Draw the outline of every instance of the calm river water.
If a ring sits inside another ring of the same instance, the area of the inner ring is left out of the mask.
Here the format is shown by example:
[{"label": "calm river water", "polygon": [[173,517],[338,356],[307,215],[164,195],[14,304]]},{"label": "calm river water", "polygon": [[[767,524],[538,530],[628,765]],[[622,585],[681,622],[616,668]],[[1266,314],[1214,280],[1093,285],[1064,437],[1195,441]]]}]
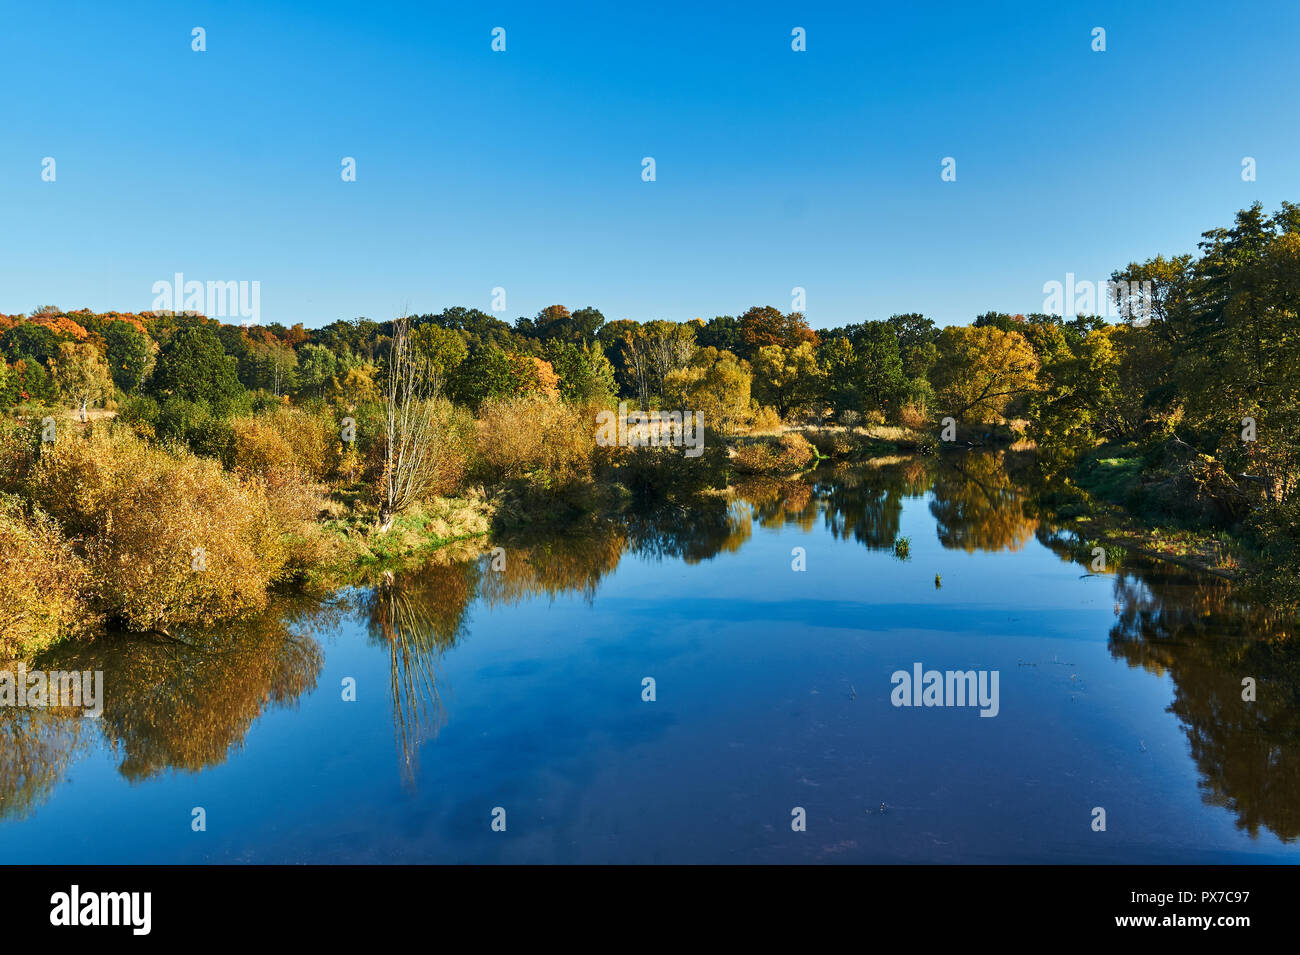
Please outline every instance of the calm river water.
[{"label": "calm river water", "polygon": [[[1069,555],[1068,535],[1041,522],[996,457],[944,463],[910,461],[741,486],[739,498],[545,539],[499,541],[505,561],[448,554],[379,588],[348,590],[326,603],[285,597],[272,615],[182,644],[119,638],[46,655],[40,667],[104,671],[106,703],[98,721],[47,710],[0,709],[0,863],[300,862],[1298,862],[1300,854],[1300,650],[1234,603],[1227,585],[1174,567],[1127,564],[1098,575]],[[895,706],[893,673],[973,671],[997,690],[995,707]],[[1244,677],[1256,680],[1256,701],[1242,701]]]}]

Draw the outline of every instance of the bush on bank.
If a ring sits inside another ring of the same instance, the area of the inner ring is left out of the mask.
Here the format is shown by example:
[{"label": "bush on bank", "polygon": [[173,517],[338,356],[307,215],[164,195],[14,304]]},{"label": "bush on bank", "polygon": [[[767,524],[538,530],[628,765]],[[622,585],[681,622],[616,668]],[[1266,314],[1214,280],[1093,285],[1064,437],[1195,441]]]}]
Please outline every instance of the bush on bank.
[{"label": "bush on bank", "polygon": [[95,622],[85,600],[90,581],[88,569],[52,518],[40,512],[28,509],[18,497],[0,493],[0,663],[16,659],[27,659],[61,639],[90,632]]},{"label": "bush on bank", "polygon": [[170,625],[207,624],[264,608],[269,585],[284,577],[293,552],[287,533],[302,519],[301,506],[287,495],[270,493],[265,482],[226,472],[218,461],[149,444],[124,428],[96,427],[84,436],[69,434],[43,446],[26,482],[30,498],[54,517],[75,540],[90,572],[90,597],[100,610],[136,630],[162,629]]}]

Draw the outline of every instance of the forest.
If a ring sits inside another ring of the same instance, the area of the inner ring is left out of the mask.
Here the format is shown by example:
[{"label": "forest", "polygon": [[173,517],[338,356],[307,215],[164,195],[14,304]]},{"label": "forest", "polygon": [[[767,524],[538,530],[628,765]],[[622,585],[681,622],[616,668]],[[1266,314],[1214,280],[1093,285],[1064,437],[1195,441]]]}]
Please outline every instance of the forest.
[{"label": "forest", "polygon": [[[25,659],[58,641],[94,636],[108,627],[161,633],[255,614],[281,585],[329,588],[455,540],[484,538],[505,526],[579,521],[592,514],[627,514],[722,494],[744,475],[778,475],[885,454],[949,455],[1004,450],[1028,459],[1044,501],[1091,531],[1123,528],[1125,538],[1175,542],[1195,559],[1211,553],[1249,601],[1292,616],[1300,604],[1300,418],[1300,206],[1286,202],[1272,215],[1257,204],[1204,235],[1196,252],[1150,258],[1115,270],[1114,282],[1153,290],[1149,310],[1116,301],[1121,321],[991,311],[943,328],[917,312],[818,330],[799,312],[757,305],[738,314],[685,321],[609,319],[597,308],[554,305],[511,323],[474,308],[322,324],[236,326],[193,313],[66,311],[50,305],[0,320],[0,660]],[[671,445],[630,447],[597,440],[596,419],[620,403],[697,414],[706,431],[703,455]]]}]

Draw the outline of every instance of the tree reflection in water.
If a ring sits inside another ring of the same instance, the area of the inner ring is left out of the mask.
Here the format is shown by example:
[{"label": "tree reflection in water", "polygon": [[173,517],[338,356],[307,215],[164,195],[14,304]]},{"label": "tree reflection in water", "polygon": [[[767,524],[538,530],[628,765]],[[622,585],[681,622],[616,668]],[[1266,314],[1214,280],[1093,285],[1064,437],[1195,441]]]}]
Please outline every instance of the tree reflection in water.
[{"label": "tree reflection in water", "polygon": [[[989,454],[827,469],[794,478],[749,480],[729,494],[651,508],[615,521],[594,520],[558,534],[498,535],[492,544],[504,548],[504,563],[480,545],[441,552],[421,567],[385,575],[375,586],[323,602],[305,595],[278,597],[270,614],[180,638],[118,636],[49,652],[33,663],[33,669],[104,670],[107,692],[100,722],[55,709],[0,708],[0,819],[21,817],[45,800],[100,732],[129,780],[146,779],[168,769],[196,772],[226,761],[267,706],[290,706],[315,687],[323,660],[314,632],[335,627],[344,613],[356,613],[388,655],[395,735],[403,779],[414,781],[420,745],[434,737],[444,718],[437,669],[442,654],[469,636],[470,609],[477,600],[490,608],[573,594],[589,601],[626,553],[696,563],[743,548],[757,523],[765,529],[793,525],[808,533],[820,517],[830,534],[877,552],[893,550],[905,500],[930,493],[936,535],[942,546],[969,552],[1019,550],[1031,538],[1087,569],[1090,550],[1032,514],[1033,493],[1012,477],[1002,456]],[[1131,561],[1113,567],[1116,618],[1108,637],[1113,658],[1172,679],[1173,711],[1186,732],[1206,803],[1227,808],[1252,836],[1265,829],[1288,841],[1300,838],[1300,656],[1292,622],[1271,618],[1235,601],[1228,582],[1157,563]],[[1256,701],[1242,701],[1242,679],[1256,680]]]},{"label": "tree reflection in water", "polygon": [[478,561],[440,556],[416,570],[385,574],[379,585],[366,592],[359,601],[371,641],[384,647],[388,653],[395,736],[404,781],[414,781],[420,744],[435,735],[444,717],[437,686],[436,664],[444,651],[457,644],[466,633],[468,607],[476,596],[480,573]]},{"label": "tree reflection in water", "polygon": [[[313,631],[337,625],[338,607],[299,596],[273,600],[271,612],[209,630],[187,631],[173,638],[162,635],[110,635],[89,644],[56,648],[37,658],[30,669],[103,671],[105,686],[102,717],[93,722],[112,751],[121,757],[119,772],[132,781],[144,780],[169,769],[196,772],[225,762],[231,751],[240,747],[253,721],[269,706],[294,707],[300,697],[314,689],[324,659]],[[73,753],[88,728],[80,724],[84,718],[48,712],[49,719],[2,716],[7,752]],[[15,783],[8,757],[0,766],[0,790],[9,791]],[[25,776],[33,781],[49,774],[53,769]],[[68,721],[78,725],[75,730],[61,725]]]},{"label": "tree reflection in water", "polygon": [[1001,454],[946,455],[934,471],[930,510],[936,521],[938,537],[945,548],[974,552],[1019,551],[1033,536],[1038,524],[1037,519],[1027,514],[1025,504],[1030,495],[1012,479]]},{"label": "tree reflection in water", "polygon": [[[1201,779],[1199,784],[1204,802],[1232,810],[1238,826],[1256,837],[1262,827],[1288,842],[1300,838],[1300,654],[1293,623],[1237,605],[1228,582],[1164,565],[1148,564],[1121,570],[1115,578],[1116,620],[1109,637],[1112,656],[1154,673],[1169,675],[1175,690],[1171,710],[1183,724]],[[1243,701],[1243,679],[1255,680],[1255,701]]]},{"label": "tree reflection in water", "polygon": [[62,780],[69,766],[88,751],[93,722],[79,713],[50,708],[21,708],[5,706],[0,708],[0,820],[25,818],[48,797]]}]

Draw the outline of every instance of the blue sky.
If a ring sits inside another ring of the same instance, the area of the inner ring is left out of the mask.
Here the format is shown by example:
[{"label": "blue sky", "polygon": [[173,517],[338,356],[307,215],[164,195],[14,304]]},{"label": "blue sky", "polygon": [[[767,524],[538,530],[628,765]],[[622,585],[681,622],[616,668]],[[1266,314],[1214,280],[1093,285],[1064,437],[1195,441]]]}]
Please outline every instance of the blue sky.
[{"label": "blue sky", "polygon": [[[506,288],[508,321],[554,303],[598,306],[608,318],[706,318],[768,303],[789,309],[794,286],[806,288],[808,318],[817,328],[920,310],[943,324],[968,321],[983,310],[1040,311],[1045,281],[1102,278],[1132,259],[1193,250],[1200,234],[1249,204],[1300,200],[1300,123],[1296,123],[1300,3],[715,4],[488,4],[226,2],[6,4],[0,51],[0,313],[41,306],[147,310],[157,280],[260,281],[262,321],[308,324],[460,304],[490,310],[493,287]],[[356,157],[357,182],[341,181],[342,157]],[[940,181],[941,159],[957,159],[957,181]],[[791,51],[793,27],[807,29],[807,52]],[[657,181],[641,181],[642,157],[655,157]],[[1106,28],[1107,52],[1090,49],[1093,27]],[[193,27],[206,29],[207,52],[191,51]],[[1257,182],[1242,182],[1244,156],[1257,160]],[[506,28],[506,52],[490,50],[495,26]],[[45,156],[56,159],[56,181],[41,181]]]}]

